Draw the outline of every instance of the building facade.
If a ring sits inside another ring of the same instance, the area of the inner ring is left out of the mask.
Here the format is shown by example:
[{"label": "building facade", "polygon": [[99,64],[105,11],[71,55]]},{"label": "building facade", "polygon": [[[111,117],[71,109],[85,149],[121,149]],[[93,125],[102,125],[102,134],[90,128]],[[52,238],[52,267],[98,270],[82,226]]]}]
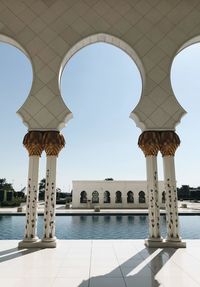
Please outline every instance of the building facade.
[{"label": "building facade", "polygon": [[[100,208],[111,209],[134,209],[148,208],[148,202],[147,181],[133,181],[99,180],[91,181],[73,181],[72,207],[72,208],[89,209],[99,205]],[[165,204],[165,198],[164,183],[161,181],[158,182],[159,200],[159,205],[163,208]]]}]

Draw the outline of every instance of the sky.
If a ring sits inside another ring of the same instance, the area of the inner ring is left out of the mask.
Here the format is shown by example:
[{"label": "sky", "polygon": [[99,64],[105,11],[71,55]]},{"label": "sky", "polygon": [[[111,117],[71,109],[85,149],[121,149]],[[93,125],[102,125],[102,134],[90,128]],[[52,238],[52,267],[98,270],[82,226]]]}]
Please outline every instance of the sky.
[{"label": "sky", "polygon": [[[129,117],[130,113],[137,104],[141,95],[142,83],[139,71],[132,59],[124,52],[118,48],[104,43],[98,43],[87,46],[75,54],[66,65],[61,78],[61,94],[66,104],[73,113],[73,118],[62,131],[66,140],[66,145],[59,155],[57,171],[57,186],[65,192],[71,190],[71,180],[102,180],[109,177],[119,180],[146,180],[145,158],[137,143],[141,131]],[[0,153],[0,178],[6,178],[8,182],[13,183],[15,189],[19,190],[26,185],[28,168],[28,154],[22,143],[23,138],[27,131],[20,118],[16,113],[27,97],[30,91],[32,82],[32,70],[30,62],[24,54],[16,48],[11,45],[0,43],[0,83],[1,111],[0,116],[1,130]],[[200,186],[200,150],[199,146],[200,140],[200,123],[199,119],[200,97],[199,93],[200,89],[200,44],[195,44],[180,52],[173,61],[171,72],[171,80],[174,93],[180,103],[187,112],[176,129],[181,141],[181,145],[178,149],[175,156],[177,185],[188,184],[192,186]],[[45,178],[45,154],[41,158],[39,179]],[[163,180],[162,157],[158,156],[158,179]]]}]

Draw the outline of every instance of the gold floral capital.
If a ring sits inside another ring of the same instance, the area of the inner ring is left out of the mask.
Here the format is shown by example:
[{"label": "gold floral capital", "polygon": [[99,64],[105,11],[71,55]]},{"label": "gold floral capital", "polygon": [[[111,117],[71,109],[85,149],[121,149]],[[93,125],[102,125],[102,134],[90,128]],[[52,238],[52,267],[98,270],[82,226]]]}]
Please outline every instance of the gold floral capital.
[{"label": "gold floral capital", "polygon": [[24,137],[23,141],[23,145],[25,146],[29,153],[29,156],[41,156],[43,149],[43,133],[39,131],[29,131]]},{"label": "gold floral capital", "polygon": [[46,131],[48,132],[44,132],[43,141],[45,151],[48,157],[49,156],[58,156],[58,155],[61,150],[65,145],[65,141],[64,136],[57,131]]},{"label": "gold floral capital", "polygon": [[138,140],[138,144],[140,148],[141,148],[145,155],[146,156],[157,156],[159,149],[160,145],[159,144],[159,132],[155,131],[144,131],[140,136]]},{"label": "gold floral capital", "polygon": [[177,148],[180,144],[180,140],[178,135],[173,131],[161,131],[160,134],[160,151],[163,157],[164,156],[174,156]]}]

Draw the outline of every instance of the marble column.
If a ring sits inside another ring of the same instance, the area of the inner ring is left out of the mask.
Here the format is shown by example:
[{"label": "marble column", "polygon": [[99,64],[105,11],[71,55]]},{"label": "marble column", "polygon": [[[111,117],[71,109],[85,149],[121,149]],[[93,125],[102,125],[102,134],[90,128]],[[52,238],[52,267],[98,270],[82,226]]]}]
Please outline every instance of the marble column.
[{"label": "marble column", "polygon": [[29,166],[28,175],[27,194],[26,215],[25,232],[24,239],[19,245],[23,245],[24,242],[35,242],[38,240],[37,233],[37,212],[38,190],[38,181],[39,163],[39,159],[42,153],[43,149],[42,139],[43,135],[42,132],[38,131],[29,131],[25,136],[23,142],[24,146],[27,148],[29,155]]},{"label": "marble column", "polygon": [[56,170],[57,158],[60,151],[64,146],[65,142],[64,137],[60,133],[56,131],[49,131],[44,133],[43,141],[46,154],[46,177],[45,194],[45,198],[44,221],[44,234],[42,242],[49,244],[56,244],[55,229],[55,218],[56,196]]},{"label": "marble column", "polygon": [[148,240],[145,241],[148,246],[152,242],[158,242],[162,241],[160,234],[160,213],[159,198],[158,183],[157,160],[157,156],[159,149],[159,132],[155,131],[144,131],[140,136],[138,142],[139,147],[142,149],[146,158],[147,181],[148,204],[149,210],[149,235]]},{"label": "marble column", "polygon": [[174,156],[177,148],[180,144],[180,140],[177,134],[173,131],[162,131],[160,139],[160,150],[162,154],[163,158],[164,176],[165,185],[166,203],[166,212],[167,232],[167,236],[166,241],[181,241],[179,233],[179,227],[178,208],[177,193],[176,180],[175,171]]}]

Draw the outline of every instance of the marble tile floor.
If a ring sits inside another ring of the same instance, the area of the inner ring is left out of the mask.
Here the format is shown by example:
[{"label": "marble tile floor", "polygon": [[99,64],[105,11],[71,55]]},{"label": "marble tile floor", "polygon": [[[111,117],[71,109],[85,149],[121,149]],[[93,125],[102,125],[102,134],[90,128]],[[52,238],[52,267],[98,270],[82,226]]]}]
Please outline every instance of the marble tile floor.
[{"label": "marble tile floor", "polygon": [[11,287],[23,287],[27,286],[32,287],[123,287],[185,287],[196,287],[200,286],[200,240],[187,240],[187,249],[177,249],[169,248],[163,249],[145,248],[143,240],[60,240],[56,249],[28,249],[17,250],[18,240],[2,240],[0,243],[0,286]]}]

